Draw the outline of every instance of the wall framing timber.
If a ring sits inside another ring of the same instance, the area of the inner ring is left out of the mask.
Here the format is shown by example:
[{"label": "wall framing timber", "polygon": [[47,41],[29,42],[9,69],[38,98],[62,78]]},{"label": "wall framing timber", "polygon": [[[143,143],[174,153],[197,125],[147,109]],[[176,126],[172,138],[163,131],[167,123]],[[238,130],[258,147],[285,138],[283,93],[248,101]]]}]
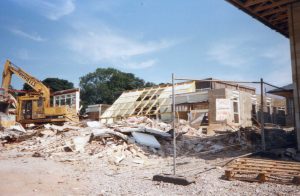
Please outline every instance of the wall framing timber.
[{"label": "wall framing timber", "polygon": [[[159,117],[162,119],[166,119],[170,117],[172,112],[171,105],[172,85],[164,85],[162,86],[156,86],[148,88],[133,90],[135,91],[127,91],[122,93],[122,94],[114,103],[109,109],[107,109],[101,117],[102,121],[107,122],[113,121],[117,119],[124,118],[132,116],[154,116]],[[175,94],[179,94],[195,92],[196,88],[194,81],[190,82],[179,83],[175,85]]]}]

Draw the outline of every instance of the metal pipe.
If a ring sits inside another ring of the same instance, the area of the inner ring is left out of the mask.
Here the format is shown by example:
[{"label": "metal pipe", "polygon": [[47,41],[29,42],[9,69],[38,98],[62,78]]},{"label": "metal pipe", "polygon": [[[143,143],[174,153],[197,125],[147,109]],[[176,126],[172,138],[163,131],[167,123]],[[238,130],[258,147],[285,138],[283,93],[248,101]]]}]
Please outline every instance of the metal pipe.
[{"label": "metal pipe", "polygon": [[193,79],[189,78],[191,79],[187,78],[174,78],[174,80],[178,80],[191,81],[196,81],[211,82],[220,82],[235,83],[251,83],[258,84],[261,82],[253,81],[235,81],[219,80],[215,80],[211,79],[213,80],[201,79]]},{"label": "metal pipe", "polygon": [[172,117],[173,121],[172,125],[173,129],[173,175],[176,175],[176,131],[175,124],[176,118],[175,111],[176,113],[175,109],[176,111],[175,102],[175,92],[174,73],[172,73]]},{"label": "metal pipe", "polygon": [[263,88],[264,84],[262,77],[260,81],[261,87],[261,132],[262,148],[264,152],[266,150],[265,141],[264,123],[264,92]]},{"label": "metal pipe", "polygon": [[287,89],[285,89],[271,84],[266,82],[263,83],[265,84],[275,88],[279,89],[283,91],[290,91]]}]

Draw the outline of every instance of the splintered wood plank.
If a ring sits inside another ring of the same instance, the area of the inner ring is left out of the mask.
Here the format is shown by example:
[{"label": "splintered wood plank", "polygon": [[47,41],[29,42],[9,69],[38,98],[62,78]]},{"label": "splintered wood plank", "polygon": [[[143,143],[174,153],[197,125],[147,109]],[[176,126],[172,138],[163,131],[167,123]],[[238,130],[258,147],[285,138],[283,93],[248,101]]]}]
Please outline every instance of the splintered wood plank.
[{"label": "splintered wood plank", "polygon": [[257,171],[252,170],[240,169],[227,169],[227,170],[232,172],[232,175],[234,178],[238,175],[258,175],[260,173],[264,173],[269,176],[278,177],[280,179],[284,178],[288,178],[290,179],[295,176],[298,176],[298,174],[288,174],[284,172],[275,172],[275,171],[271,173],[269,173],[265,171],[255,170]]},{"label": "splintered wood plank", "polygon": [[291,175],[300,175],[300,172],[298,171],[290,171],[274,169],[268,169],[256,167],[257,168],[241,167],[231,167],[227,169],[232,169],[233,171],[244,172],[242,171],[249,172],[256,172],[254,173],[260,172],[264,172],[272,174],[279,174],[286,175],[284,174]]},{"label": "splintered wood plank", "polygon": [[280,165],[275,165],[259,164],[260,165],[252,163],[238,164],[234,163],[227,167],[237,167],[242,166],[246,167],[244,166],[251,167],[257,167],[259,166],[261,168],[274,168],[279,169],[290,170],[299,171],[300,173],[300,168],[298,166],[294,166]]},{"label": "splintered wood plank", "polygon": [[291,161],[282,161],[276,160],[262,159],[246,158],[238,158],[237,161],[248,161],[257,162],[255,163],[260,162],[269,162],[276,163],[289,164],[293,164],[300,165],[300,163]]}]

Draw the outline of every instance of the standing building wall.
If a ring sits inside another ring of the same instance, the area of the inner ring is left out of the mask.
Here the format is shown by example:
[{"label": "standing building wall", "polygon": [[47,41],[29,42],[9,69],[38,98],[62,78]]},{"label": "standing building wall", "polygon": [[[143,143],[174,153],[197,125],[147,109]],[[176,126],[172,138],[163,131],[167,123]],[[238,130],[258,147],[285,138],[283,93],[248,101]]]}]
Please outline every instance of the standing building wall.
[{"label": "standing building wall", "polygon": [[[209,124],[208,131],[227,129],[229,127],[234,129],[240,127],[247,127],[252,126],[251,114],[252,108],[252,93],[243,91],[239,91],[232,89],[228,89],[222,88],[224,89],[214,89],[209,91]],[[229,100],[229,111],[226,116],[224,120],[218,120],[218,109],[216,103],[218,99],[225,99]]]}]

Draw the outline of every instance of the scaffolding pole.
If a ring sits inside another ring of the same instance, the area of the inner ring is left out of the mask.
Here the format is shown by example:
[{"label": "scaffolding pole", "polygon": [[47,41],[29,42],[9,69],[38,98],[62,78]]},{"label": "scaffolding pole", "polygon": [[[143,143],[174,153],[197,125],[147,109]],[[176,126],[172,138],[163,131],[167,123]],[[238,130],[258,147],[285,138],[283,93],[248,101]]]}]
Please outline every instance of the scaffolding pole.
[{"label": "scaffolding pole", "polygon": [[176,116],[175,109],[176,111],[175,102],[175,85],[174,81],[175,77],[174,78],[174,73],[172,73],[172,116],[173,124],[172,122],[173,134],[173,175],[176,175],[176,130],[175,126]]},{"label": "scaffolding pole", "polygon": [[260,107],[261,113],[261,134],[262,146],[262,150],[265,151],[266,149],[265,139],[264,124],[264,89],[263,91],[264,83],[262,77],[260,81],[261,91],[261,109]]}]

